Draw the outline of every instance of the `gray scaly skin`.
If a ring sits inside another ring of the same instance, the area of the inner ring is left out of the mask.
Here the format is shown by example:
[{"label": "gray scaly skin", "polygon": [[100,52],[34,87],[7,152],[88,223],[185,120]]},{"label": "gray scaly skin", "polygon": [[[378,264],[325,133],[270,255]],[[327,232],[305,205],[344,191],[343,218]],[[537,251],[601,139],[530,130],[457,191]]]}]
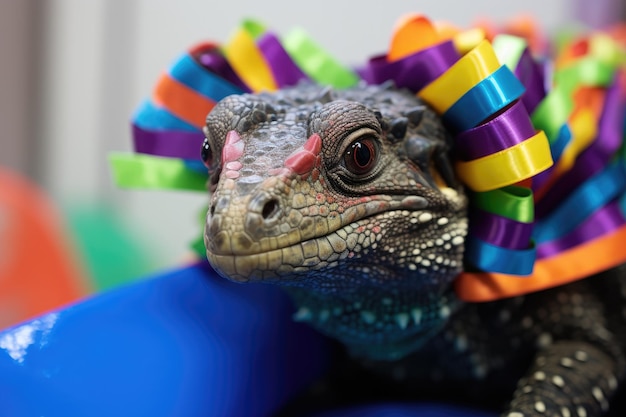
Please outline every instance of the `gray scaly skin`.
[{"label": "gray scaly skin", "polygon": [[232,281],[274,283],[287,289],[298,308],[294,319],[306,322],[339,341],[368,369],[406,387],[409,397],[437,386],[462,388],[447,395],[452,400],[460,391],[480,403],[482,395],[505,410],[503,416],[603,416],[624,374],[624,314],[621,305],[626,296],[626,284],[621,270],[549,291],[492,303],[463,305],[454,294],[451,284],[461,270],[467,223],[467,199],[450,166],[450,141],[437,115],[414,95],[383,85],[336,91],[311,85],[302,85],[270,94],[230,96],[218,104],[208,116],[202,155],[210,174],[210,204],[205,233],[208,260],[219,273]]}]

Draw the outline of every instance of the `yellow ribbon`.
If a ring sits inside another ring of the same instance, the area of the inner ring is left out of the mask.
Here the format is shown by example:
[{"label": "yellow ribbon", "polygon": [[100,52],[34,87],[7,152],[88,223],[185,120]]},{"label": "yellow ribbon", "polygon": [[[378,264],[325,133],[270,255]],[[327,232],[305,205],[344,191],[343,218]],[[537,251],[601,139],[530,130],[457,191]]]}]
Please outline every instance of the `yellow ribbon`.
[{"label": "yellow ribbon", "polygon": [[514,146],[493,154],[467,162],[462,161],[456,162],[456,170],[460,179],[473,190],[481,192],[488,191],[514,184],[531,177],[550,167],[553,163],[548,142],[544,132],[540,131],[530,138]]},{"label": "yellow ribbon", "polygon": [[486,39],[486,34],[484,28],[474,28],[472,29],[466,30],[457,34],[453,38],[453,43],[457,51],[462,55],[466,54],[479,45],[482,41]]},{"label": "yellow ribbon", "polygon": [[242,26],[235,34],[227,45],[224,46],[223,51],[233,69],[246,85],[254,92],[278,90],[277,84],[272,73],[271,69],[257,46],[255,42],[255,38],[262,30],[262,26],[252,21],[246,21]]},{"label": "yellow ribbon", "polygon": [[556,167],[556,173],[560,173],[568,171],[573,165],[578,155],[592,143],[597,134],[597,120],[592,110],[586,109],[581,109],[571,118],[569,123],[572,134],[572,138],[569,144],[564,150]]},{"label": "yellow ribbon", "polygon": [[440,114],[444,113],[457,101],[474,86],[479,83],[499,68],[500,64],[491,45],[487,40],[483,40],[473,49],[460,59],[447,71],[420,91],[418,95],[427,102]]}]

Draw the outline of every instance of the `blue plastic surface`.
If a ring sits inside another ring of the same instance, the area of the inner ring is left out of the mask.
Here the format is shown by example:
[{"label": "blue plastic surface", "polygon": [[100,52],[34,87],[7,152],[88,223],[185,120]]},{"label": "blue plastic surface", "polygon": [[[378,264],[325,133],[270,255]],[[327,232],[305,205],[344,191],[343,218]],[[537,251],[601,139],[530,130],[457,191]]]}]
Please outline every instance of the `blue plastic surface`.
[{"label": "blue plastic surface", "polygon": [[267,285],[237,285],[217,277],[205,266],[194,266],[137,283],[99,296],[0,333],[0,416],[264,416],[277,409],[285,400],[325,371],[325,341],[310,329],[291,320],[291,307],[287,299],[277,288]]},{"label": "blue plastic surface", "polygon": [[[291,321],[292,307],[281,291],[274,286],[258,284],[238,285],[220,278],[205,264],[166,273],[104,294],[4,331],[0,333],[0,416],[24,417],[87,416],[120,417],[129,416],[241,416],[252,417],[269,416],[301,389],[326,372],[329,361],[326,340],[304,325]],[[439,416],[476,417],[490,415],[435,405],[399,405],[390,404],[333,411],[319,417],[378,416]]]}]

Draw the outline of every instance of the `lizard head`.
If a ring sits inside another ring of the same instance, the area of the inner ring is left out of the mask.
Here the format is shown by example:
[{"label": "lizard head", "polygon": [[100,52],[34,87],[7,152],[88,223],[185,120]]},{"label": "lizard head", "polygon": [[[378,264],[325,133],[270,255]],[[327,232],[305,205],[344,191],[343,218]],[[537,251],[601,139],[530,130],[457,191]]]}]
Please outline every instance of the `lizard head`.
[{"label": "lizard head", "polygon": [[369,356],[403,356],[441,327],[456,306],[450,284],[462,268],[463,244],[466,231],[466,199],[449,163],[449,138],[437,115],[414,95],[388,86],[369,86],[337,91],[312,85],[301,86],[272,93],[232,96],[221,101],[208,116],[202,155],[210,176],[210,202],[205,231],[205,242],[209,261],[218,273],[236,282],[271,282],[287,287],[299,308],[296,317],[343,341],[357,353]]}]

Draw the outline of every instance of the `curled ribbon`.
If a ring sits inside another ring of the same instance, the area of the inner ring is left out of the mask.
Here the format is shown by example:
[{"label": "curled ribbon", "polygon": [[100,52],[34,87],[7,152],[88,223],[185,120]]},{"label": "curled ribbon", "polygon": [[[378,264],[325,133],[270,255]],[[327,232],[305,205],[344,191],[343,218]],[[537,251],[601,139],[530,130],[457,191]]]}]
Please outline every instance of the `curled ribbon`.
[{"label": "curled ribbon", "polygon": [[460,133],[455,139],[455,150],[460,160],[467,161],[484,157],[491,154],[499,152],[516,145],[522,142],[536,133],[534,128],[522,103],[518,101],[500,114],[486,123]]},{"label": "curled ribbon", "polygon": [[[246,20],[227,45],[200,44],[182,56],[160,79],[150,100],[145,101],[134,115],[133,128],[136,156],[113,155],[111,161],[117,183],[128,188],[169,188],[205,191],[207,176],[199,161],[203,121],[213,105],[227,95],[283,88],[305,80],[344,89],[363,81],[375,85],[389,80],[417,94],[435,109],[454,136],[457,176],[469,189],[470,233],[467,240],[465,259],[468,270],[459,276],[454,286],[460,299],[478,302],[518,295],[571,282],[626,261],[626,246],[619,241],[626,239],[626,177],[622,139],[625,104],[622,67],[626,61],[624,49],[607,33],[571,41],[553,61],[536,57],[538,40],[534,30],[527,39],[478,27],[462,30],[432,23],[423,15],[409,15],[398,24],[387,52],[373,57],[357,70],[344,66],[299,29],[280,39],[258,22]],[[205,252],[201,239],[193,243],[199,254]]]},{"label": "curled ribbon", "polygon": [[229,43],[224,48],[224,55],[231,65],[234,70],[242,80],[253,92],[268,91],[275,91],[278,87],[269,65],[260,51],[255,41],[264,31],[263,26],[251,20],[246,20],[235,34]]},{"label": "curled ribbon", "polygon": [[461,58],[454,64],[443,74],[420,91],[418,95],[427,102],[440,114],[444,113],[457,101],[474,86],[489,76],[498,69],[500,65],[491,45],[488,41],[484,40],[481,43]]},{"label": "curled ribbon", "polygon": [[[549,148],[545,134],[541,131],[526,140],[506,149],[472,161],[459,161],[456,165],[457,173],[470,188],[476,191],[486,191],[511,185],[534,176],[552,165],[552,161]],[[497,176],[492,174],[498,172]]]},{"label": "curled ribbon", "polygon": [[295,61],[309,77],[318,83],[324,85],[329,85],[339,88],[347,88],[356,85],[359,80],[358,74],[354,71],[344,66],[319,46],[302,30],[293,30],[283,41],[283,46]]},{"label": "curled ribbon", "polygon": [[501,66],[498,70],[481,81],[473,87],[448,109],[442,116],[444,123],[458,131],[463,131],[474,127],[487,120],[493,115],[519,98],[524,92],[524,87],[506,66]]}]

